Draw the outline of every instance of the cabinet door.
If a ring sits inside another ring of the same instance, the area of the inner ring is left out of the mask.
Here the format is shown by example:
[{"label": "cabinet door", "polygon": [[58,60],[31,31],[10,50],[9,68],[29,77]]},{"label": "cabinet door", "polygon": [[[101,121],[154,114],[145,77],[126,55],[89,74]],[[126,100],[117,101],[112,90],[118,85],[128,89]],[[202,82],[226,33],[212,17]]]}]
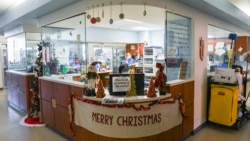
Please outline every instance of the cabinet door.
[{"label": "cabinet door", "polygon": [[183,119],[183,136],[187,136],[188,135],[193,131],[194,121],[194,81],[193,81],[183,84],[184,88],[183,96],[183,100],[185,104],[185,114],[186,118]]},{"label": "cabinet door", "polygon": [[12,73],[11,76],[11,80],[13,87],[16,87],[17,89],[18,85],[18,75]]},{"label": "cabinet door", "polygon": [[84,88],[72,86],[70,86],[70,94],[74,94],[79,97],[83,97],[82,96],[84,92]]},{"label": "cabinet door", "polygon": [[13,100],[10,102],[13,104],[18,107],[19,107],[19,100],[18,87],[13,87],[12,92]]},{"label": "cabinet door", "polygon": [[249,37],[247,36],[241,36],[239,37],[238,37],[235,43],[235,52],[238,54],[242,54],[248,51],[249,45],[248,41]]},{"label": "cabinet door", "polygon": [[[42,118],[42,122],[43,122],[50,126],[51,127],[55,128],[55,117],[54,112],[55,112],[53,107],[52,106],[51,102],[45,100],[41,100],[41,106]],[[60,124],[65,124],[65,122],[63,122]]]},{"label": "cabinet door", "polygon": [[183,97],[183,100],[187,106],[189,105],[193,105],[194,101],[194,81],[189,82],[182,85],[184,85],[182,99]]},{"label": "cabinet door", "polygon": [[184,137],[188,135],[193,131],[194,121],[194,106],[192,105],[188,105],[190,106],[186,106],[185,111],[186,118],[183,118],[183,123],[182,121],[183,129],[182,133]]},{"label": "cabinet door", "polygon": [[28,112],[27,105],[26,94],[24,90],[19,89],[18,93],[19,97],[19,108],[23,111]]},{"label": "cabinet door", "polygon": [[68,103],[70,96],[69,85],[62,84],[58,83],[54,83],[54,90],[53,90],[55,101],[56,99],[56,104],[62,106],[66,108],[68,107]]},{"label": "cabinet door", "polygon": [[41,80],[40,81],[40,93],[41,99],[44,99],[48,101],[51,101],[52,98],[54,98],[53,93],[53,83],[49,81]]},{"label": "cabinet door", "polygon": [[27,89],[25,87],[30,84],[27,84],[26,79],[26,77],[24,76],[20,76],[20,74],[17,78],[18,85],[20,90],[26,91],[25,90]]},{"label": "cabinet door", "polygon": [[63,134],[69,137],[70,137],[69,119],[68,109],[64,107],[60,106],[57,105],[56,109],[55,110],[55,121],[56,129]]},{"label": "cabinet door", "polygon": [[12,92],[13,86],[11,80],[11,75],[12,77],[11,73],[7,72],[6,71],[7,85],[7,89],[8,97],[8,101],[13,101],[13,97]]},{"label": "cabinet door", "polygon": [[183,95],[183,84],[177,84],[179,85],[170,86],[169,90],[170,88],[170,92],[172,96],[173,97],[178,97],[179,95]]}]

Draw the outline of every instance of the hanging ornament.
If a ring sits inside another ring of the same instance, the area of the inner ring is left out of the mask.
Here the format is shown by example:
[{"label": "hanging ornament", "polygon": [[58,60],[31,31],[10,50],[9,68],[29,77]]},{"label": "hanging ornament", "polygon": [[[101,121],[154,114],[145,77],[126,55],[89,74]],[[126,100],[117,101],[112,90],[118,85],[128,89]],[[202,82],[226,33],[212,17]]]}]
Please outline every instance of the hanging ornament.
[{"label": "hanging ornament", "polygon": [[90,20],[91,16],[89,13],[89,6],[88,9],[87,14],[88,12],[87,17],[88,20],[89,18]]},{"label": "hanging ornament", "polygon": [[104,2],[102,5],[102,18],[104,18]]},{"label": "hanging ornament", "polygon": [[93,16],[90,21],[91,21],[92,24],[95,24],[96,22],[96,18],[94,16],[94,5],[93,7]]},{"label": "hanging ornament", "polygon": [[97,5],[97,9],[98,13],[97,15],[98,15],[96,18],[96,22],[100,22],[101,20],[101,18],[99,16],[99,5]]},{"label": "hanging ornament", "polygon": [[144,7],[143,16],[146,16],[147,12],[146,11],[146,3],[144,3]]},{"label": "hanging ornament", "polygon": [[124,19],[125,16],[122,12],[122,1],[121,4],[121,13],[119,14],[119,18],[122,19]]},{"label": "hanging ornament", "polygon": [[110,4],[110,18],[109,23],[112,24],[113,24],[112,13],[112,1]]}]

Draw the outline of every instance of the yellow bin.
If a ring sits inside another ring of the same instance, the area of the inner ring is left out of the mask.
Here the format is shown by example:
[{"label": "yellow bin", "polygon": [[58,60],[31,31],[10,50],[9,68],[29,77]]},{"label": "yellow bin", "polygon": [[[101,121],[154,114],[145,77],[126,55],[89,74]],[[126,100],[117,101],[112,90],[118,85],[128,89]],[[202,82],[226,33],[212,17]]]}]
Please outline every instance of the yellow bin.
[{"label": "yellow bin", "polygon": [[238,86],[223,85],[217,84],[211,84],[211,94],[210,98],[209,111],[208,120],[212,122],[217,123],[222,125],[231,126],[235,123],[237,118],[238,96]]}]

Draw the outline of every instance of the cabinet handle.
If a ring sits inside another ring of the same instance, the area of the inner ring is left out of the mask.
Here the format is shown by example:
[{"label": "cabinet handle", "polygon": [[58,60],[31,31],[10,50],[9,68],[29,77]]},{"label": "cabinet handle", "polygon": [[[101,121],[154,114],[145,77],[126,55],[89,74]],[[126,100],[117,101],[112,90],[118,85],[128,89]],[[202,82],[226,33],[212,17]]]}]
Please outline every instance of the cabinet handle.
[{"label": "cabinet handle", "polygon": [[56,100],[54,99],[52,99],[51,103],[52,101],[52,107],[55,108],[56,108]]}]

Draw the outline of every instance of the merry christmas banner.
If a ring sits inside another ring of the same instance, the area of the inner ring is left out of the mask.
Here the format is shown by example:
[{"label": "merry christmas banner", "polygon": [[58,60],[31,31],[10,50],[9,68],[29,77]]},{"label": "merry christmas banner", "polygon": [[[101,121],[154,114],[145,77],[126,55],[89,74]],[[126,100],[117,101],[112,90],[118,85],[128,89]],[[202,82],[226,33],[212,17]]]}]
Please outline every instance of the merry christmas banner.
[{"label": "merry christmas banner", "polygon": [[[138,103],[128,106],[107,106],[100,104],[95,104],[87,102],[84,102],[80,100],[73,98],[74,112],[74,118],[75,124],[84,128],[96,134],[108,137],[121,138],[136,138],[154,135],[161,133],[170,129],[182,123],[182,117],[178,100],[170,103],[169,102],[161,103],[157,103],[150,105],[150,103]],[[141,107],[149,107],[147,108],[139,108]]]}]

